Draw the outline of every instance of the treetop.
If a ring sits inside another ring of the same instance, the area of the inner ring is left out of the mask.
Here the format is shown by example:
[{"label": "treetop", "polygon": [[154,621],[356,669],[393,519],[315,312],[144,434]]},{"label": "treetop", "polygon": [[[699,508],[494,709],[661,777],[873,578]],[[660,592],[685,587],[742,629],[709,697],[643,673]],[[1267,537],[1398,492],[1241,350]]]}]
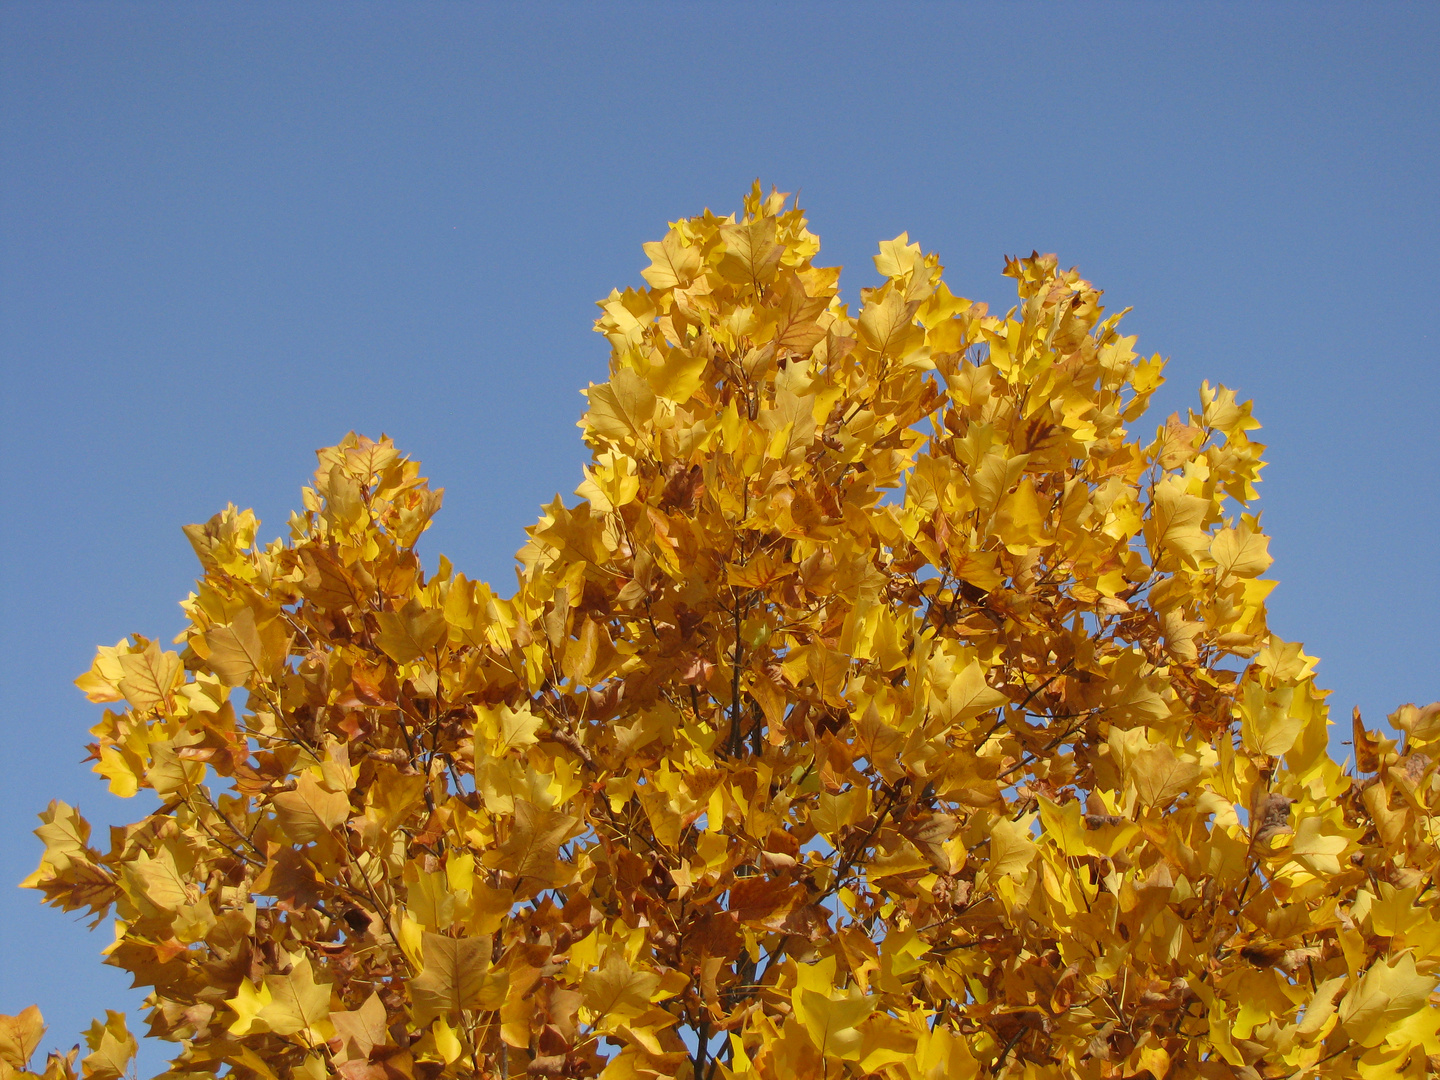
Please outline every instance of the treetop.
[{"label": "treetop", "polygon": [[[1206,383],[1190,413],[1138,430],[1165,363],[1139,354],[1092,284],[1048,254],[1006,260],[1018,302],[1004,315],[950,293],[937,258],[901,234],[874,257],[883,285],[862,291],[853,316],[800,208],[756,183],[739,215],[686,218],[645,248],[644,285],[609,294],[595,326],[610,344],[609,378],[586,389],[584,480],[529,528],[509,594],[415,553],[442,497],[390,441],[353,435],[323,451],[286,538],[262,545],[255,515],[232,507],[185,531],[202,566],[175,649],[137,635],[102,649],[78,686],[105,709],[90,754],[115,795],[152,791],[159,805],[97,848],[79,812],[57,801],[43,814],[41,866],[25,881],[55,907],[117,922],[107,959],[147,988],[147,1033],[177,1047],[167,1079],[434,1080],[439,1077],[938,1078],[1422,1076],[1440,1065],[1440,897],[1435,887],[1440,706],[1400,708],[1390,737],[1353,718],[1349,768],[1330,757],[1328,707],[1310,656],[1267,629],[1269,548],[1256,503],[1262,453],[1250,404]],[[137,1046],[118,1012],[87,1035],[86,1080],[120,1078]],[[0,1021],[0,1080],[25,1071],[41,1036],[38,1010]],[[49,1058],[46,1080],[76,1076],[75,1052]]]}]

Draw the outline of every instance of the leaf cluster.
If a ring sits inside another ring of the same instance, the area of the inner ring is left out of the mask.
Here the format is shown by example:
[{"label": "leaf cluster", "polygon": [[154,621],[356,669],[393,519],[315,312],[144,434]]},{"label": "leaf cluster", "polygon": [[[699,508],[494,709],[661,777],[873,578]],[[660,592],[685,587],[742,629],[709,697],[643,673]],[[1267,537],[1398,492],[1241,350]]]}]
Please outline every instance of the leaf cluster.
[{"label": "leaf cluster", "polygon": [[[179,1048],[166,1079],[434,1080],[447,1076],[778,1078],[1421,1076],[1440,1064],[1440,896],[1435,883],[1440,707],[1400,709],[1394,741],[1354,723],[1355,769],[1330,758],[1327,707],[1310,656],[1266,627],[1268,545],[1255,504],[1261,457],[1249,404],[1207,383],[1193,412],[1134,436],[1164,363],[1139,355],[1092,285],[1047,255],[1007,261],[1018,304],[1003,316],[949,292],[937,259],[903,236],[879,246],[880,287],[862,291],[852,316],[800,210],[756,185],[739,215],[681,220],[646,250],[645,287],[610,294],[595,325],[611,348],[609,380],[589,387],[581,429],[592,454],[574,503],[556,499],[529,531],[509,597],[441,562],[429,575],[414,550],[442,499],[391,443],[352,436],[325,451],[286,539],[259,545],[254,515],[231,508],[186,531],[203,568],[175,651],[138,636],[101,650],[79,687],[106,708],[90,752],[114,794],[155,793],[159,807],[96,848],[79,813],[57,802],[41,818],[46,854],[26,883],[59,908],[117,921],[107,959],[148,989],[148,1033]],[[116,1018],[93,1031],[85,1077],[118,1077],[135,1043]],[[6,1075],[27,1068],[39,1013],[7,1019],[0,1052]],[[73,1077],[73,1058],[51,1057],[47,1080]]]}]

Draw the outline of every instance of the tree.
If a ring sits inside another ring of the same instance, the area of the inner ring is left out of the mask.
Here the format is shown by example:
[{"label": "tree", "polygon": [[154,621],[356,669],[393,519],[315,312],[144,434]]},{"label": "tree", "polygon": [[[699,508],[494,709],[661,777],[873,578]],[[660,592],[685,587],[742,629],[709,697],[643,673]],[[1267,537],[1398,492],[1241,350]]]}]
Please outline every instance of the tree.
[{"label": "tree", "polygon": [[[551,503],[519,552],[518,589],[508,598],[441,563],[427,574],[414,548],[442,500],[391,443],[352,436],[325,451],[285,541],[257,545],[257,519],[232,507],[187,532],[203,568],[176,652],[139,636],[102,650],[79,686],[108,709],[94,732],[95,767],[118,796],[153,790],[161,805],[96,850],[77,811],[55,802],[43,815],[44,860],[26,883],[59,908],[119,919],[109,959],[149,988],[149,1034],[179,1044],[169,1078],[424,1080],[447,1076],[810,1078],[1419,1076],[1440,1065],[1440,898],[1435,879],[1440,705],[1396,712],[1397,741],[1354,723],[1354,772],[1329,757],[1327,707],[1309,656],[1266,629],[1267,541],[1254,508],[1261,453],[1249,404],[1206,384],[1190,417],[1171,416],[1149,442],[1128,435],[1161,380],[1161,358],[1140,359],[1092,285],[1045,255],[1007,261],[1020,303],[1004,317],[949,292],[937,260],[900,235],[875,258],[883,279],[851,317],[799,209],[755,186],[739,218],[704,213],[647,245],[646,288],[611,293],[596,326],[611,345],[610,381],[590,387],[582,428],[592,455],[575,505]],[[86,1077],[120,1076],[135,1043],[118,1014],[92,1030]],[[0,1028],[5,1074],[24,1068],[40,1034],[38,1012]],[[74,1055],[49,1061],[50,1080],[72,1076]]]}]

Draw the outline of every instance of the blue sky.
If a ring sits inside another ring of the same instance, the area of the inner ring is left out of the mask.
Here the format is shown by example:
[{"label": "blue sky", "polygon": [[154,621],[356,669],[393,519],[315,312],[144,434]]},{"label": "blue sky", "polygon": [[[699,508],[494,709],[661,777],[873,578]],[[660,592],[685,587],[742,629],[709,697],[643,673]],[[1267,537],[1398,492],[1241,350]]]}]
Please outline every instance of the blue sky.
[{"label": "blue sky", "polygon": [[[172,637],[196,567],[180,528],[232,502],[255,508],[276,536],[314,466],[313,451],[352,430],[393,436],[448,493],[426,550],[508,589],[514,552],[542,502],[580,481],[579,388],[604,377],[606,344],[590,330],[596,299],[640,280],[641,243],[703,207],[731,213],[754,177],[799,194],[850,299],[874,280],[874,245],[903,231],[942,257],[953,291],[1008,308],[1003,255],[1053,250],[1103,288],[1145,350],[1172,358],[1149,426],[1190,405],[1203,378],[1253,397],[1269,450],[1261,501],[1275,556],[1272,628],[1318,655],[1337,719],[1358,703],[1373,723],[1402,702],[1438,698],[1440,333],[1432,262],[1440,242],[1440,6],[1424,5],[913,5],[25,4],[0,2],[0,434],[6,466],[0,508],[0,720],[10,765],[0,795],[0,881],[19,881],[39,856],[32,815],[54,797],[78,804],[99,826],[139,816],[77,762],[96,712],[71,685],[96,646],[133,631]],[[107,940],[8,886],[0,891],[0,1013],[39,1001],[52,1027],[46,1045],[69,1045],[93,1016],[140,1000],[96,955]]]}]

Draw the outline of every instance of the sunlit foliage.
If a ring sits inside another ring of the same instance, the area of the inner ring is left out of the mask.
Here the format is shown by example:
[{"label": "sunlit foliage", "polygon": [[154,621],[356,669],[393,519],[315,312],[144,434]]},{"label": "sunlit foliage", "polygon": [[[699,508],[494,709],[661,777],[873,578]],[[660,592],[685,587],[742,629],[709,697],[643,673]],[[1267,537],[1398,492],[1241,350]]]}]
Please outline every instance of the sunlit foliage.
[{"label": "sunlit foliage", "polygon": [[[392,444],[353,436],[326,450],[285,540],[257,545],[255,516],[232,508],[187,531],[203,569],[176,652],[138,636],[102,650],[79,686],[109,708],[94,732],[95,769],[121,797],[151,791],[159,806],[97,849],[77,811],[56,802],[43,816],[44,860],[26,883],[59,908],[117,920],[108,959],[149,989],[148,1034],[177,1044],[170,1080],[232,1075],[245,1080],[431,1080],[443,1076],[767,1078],[1422,1076],[1439,1065],[1437,823],[1440,708],[1397,711],[1398,743],[1353,722],[1353,768],[1336,764],[1313,659],[1266,628],[1268,544],[1254,501],[1261,462],[1250,405],[1206,384],[1190,415],[1139,427],[1163,361],[1139,356],[1093,286],[1046,255],[1008,261],[1019,303],[1004,316],[949,292],[937,259],[903,236],[879,246],[880,287],[862,290],[852,316],[800,210],[755,186],[740,216],[688,218],[646,248],[645,287],[610,294],[596,325],[612,348],[608,381],[590,387],[581,428],[592,455],[574,501],[555,500],[528,534],[513,595],[420,561],[414,548],[442,500]],[[118,1078],[136,1047],[118,1013],[91,1031],[85,1077]],[[1,1080],[28,1066],[41,1022],[32,1010],[0,1029]],[[50,1058],[49,1080],[77,1072],[74,1056]]]}]

